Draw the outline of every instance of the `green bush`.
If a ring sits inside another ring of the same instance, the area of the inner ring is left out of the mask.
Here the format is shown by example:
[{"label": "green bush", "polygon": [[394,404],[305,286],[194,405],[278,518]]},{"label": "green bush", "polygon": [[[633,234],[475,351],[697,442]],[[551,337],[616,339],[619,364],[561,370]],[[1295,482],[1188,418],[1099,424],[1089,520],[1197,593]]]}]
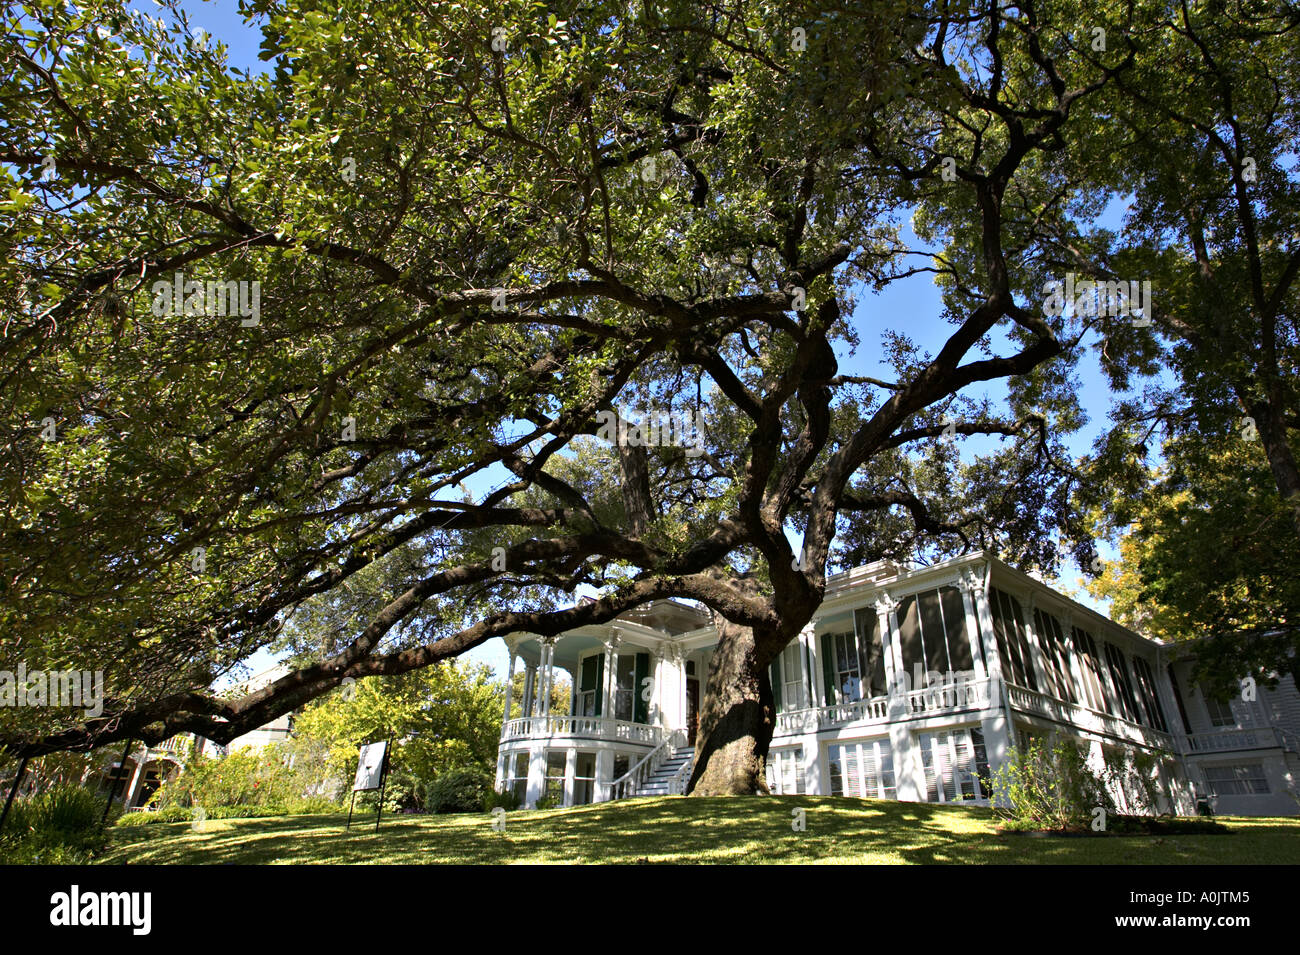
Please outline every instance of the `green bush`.
[{"label": "green bush", "polygon": [[290,815],[299,815],[335,813],[345,810],[345,806],[323,796],[305,797],[293,803],[287,808]]},{"label": "green bush", "polygon": [[510,790],[499,792],[494,790],[489,792],[484,801],[483,810],[489,812],[496,808],[502,808],[508,811],[516,811],[520,806],[520,799],[514,791]]},{"label": "green bush", "polygon": [[427,808],[433,813],[452,813],[481,812],[493,791],[494,778],[482,769],[466,768],[456,768],[443,771],[429,784],[426,797]]},{"label": "green bush", "polygon": [[0,856],[15,864],[27,863],[60,864],[68,860],[75,862],[94,855],[107,845],[107,833],[102,821],[104,802],[90,790],[71,784],[60,784],[44,792],[13,804],[6,824]]},{"label": "green bush", "polygon": [[1087,764],[1085,751],[1070,740],[1060,739],[1048,746],[1035,739],[1022,749],[1012,749],[1007,760],[991,774],[991,784],[996,810],[1006,821],[1004,828],[1011,830],[1082,830],[1090,827],[1096,807],[1102,807],[1109,815],[1115,811],[1103,781]]}]

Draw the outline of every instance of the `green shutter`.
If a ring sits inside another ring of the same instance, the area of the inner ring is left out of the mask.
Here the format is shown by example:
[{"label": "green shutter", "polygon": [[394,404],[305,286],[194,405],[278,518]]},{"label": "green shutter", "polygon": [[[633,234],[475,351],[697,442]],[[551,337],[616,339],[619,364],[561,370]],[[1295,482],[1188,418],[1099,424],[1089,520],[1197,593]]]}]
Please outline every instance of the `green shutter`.
[{"label": "green shutter", "polygon": [[833,634],[822,634],[822,657],[826,705],[834,705],[837,701],[835,681],[834,655],[835,651]]},{"label": "green shutter", "polygon": [[778,654],[774,660],[770,667],[770,678],[774,700],[774,707],[776,712],[782,711],[782,687],[781,654]]},{"label": "green shutter", "polygon": [[639,723],[648,723],[649,702],[643,698],[644,690],[643,682],[649,675],[650,657],[648,653],[636,653],[634,664],[634,682],[633,721]]},{"label": "green shutter", "polygon": [[595,701],[595,716],[599,717],[602,716],[604,689],[604,673],[605,669],[604,664],[605,655],[602,653],[597,656],[596,692]]}]

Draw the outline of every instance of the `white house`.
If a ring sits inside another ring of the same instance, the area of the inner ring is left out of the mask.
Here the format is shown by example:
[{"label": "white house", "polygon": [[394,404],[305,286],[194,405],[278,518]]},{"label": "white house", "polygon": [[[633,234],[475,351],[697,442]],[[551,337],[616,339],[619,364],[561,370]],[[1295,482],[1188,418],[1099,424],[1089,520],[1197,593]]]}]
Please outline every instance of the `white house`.
[{"label": "white house", "polygon": [[[1219,813],[1276,815],[1300,812],[1289,790],[1300,777],[1300,696],[1290,675],[1254,700],[1212,701],[1189,683],[1190,662],[1176,657],[1174,648],[1143,638],[983,552],[925,567],[903,567],[881,562],[831,576],[818,615],[771,667],[777,719],[768,759],[768,781],[773,792],[846,795],[920,801],[987,800],[988,771],[1029,736],[1062,733],[1085,743],[1094,766],[1126,751],[1154,756],[1163,788],[1179,813],[1195,812],[1197,799],[1208,799]],[[691,774],[699,700],[717,636],[705,612],[674,601],[660,601],[602,625],[581,627],[550,639],[519,632],[508,637],[511,677],[520,658],[526,669],[524,697],[517,708],[507,692],[497,771],[497,788],[513,790],[528,807],[545,797],[557,804],[574,805],[636,795],[681,793]],[[556,669],[569,671],[574,690],[569,715],[547,716]]]},{"label": "white house", "polygon": [[[117,754],[99,770],[98,788],[128,810],[145,807],[155,791],[164,783],[175,779],[188,760],[198,755],[223,756],[235,750],[250,749],[258,750],[289,737],[292,728],[293,714],[288,713],[223,745],[190,733],[178,734],[152,746],[137,743],[124,760]],[[237,684],[237,691],[243,693],[259,688],[290,671],[282,664],[277,664]],[[114,746],[106,749],[112,754]]]}]

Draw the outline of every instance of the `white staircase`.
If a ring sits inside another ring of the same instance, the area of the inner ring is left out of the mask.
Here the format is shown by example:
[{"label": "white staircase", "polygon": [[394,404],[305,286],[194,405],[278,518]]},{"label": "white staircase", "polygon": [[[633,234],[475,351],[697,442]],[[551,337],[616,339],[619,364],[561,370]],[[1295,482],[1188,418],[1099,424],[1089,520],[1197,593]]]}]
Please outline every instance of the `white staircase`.
[{"label": "white staircase", "polygon": [[664,796],[679,792],[689,778],[690,769],[694,758],[694,749],[691,745],[674,748],[672,755],[663,760],[647,778],[634,790],[633,795],[637,797]]}]

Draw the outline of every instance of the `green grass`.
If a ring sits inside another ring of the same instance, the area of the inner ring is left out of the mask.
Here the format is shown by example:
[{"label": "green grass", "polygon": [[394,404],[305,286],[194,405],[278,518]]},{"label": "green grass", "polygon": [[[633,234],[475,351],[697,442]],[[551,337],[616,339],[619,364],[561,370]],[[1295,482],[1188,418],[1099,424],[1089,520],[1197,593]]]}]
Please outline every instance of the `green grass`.
[{"label": "green grass", "polygon": [[[509,813],[504,832],[495,831],[488,815],[386,816],[376,836],[372,817],[355,819],[352,832],[344,832],[344,816],[305,816],[209,821],[196,833],[188,822],[115,829],[111,849],[97,861],[109,864],[204,864],[617,863],[792,863],[919,864],[948,863],[1293,864],[1300,861],[1300,818],[1222,818],[1232,831],[1228,835],[1114,836],[1091,838],[1040,838],[997,834],[991,811],[985,808],[807,796],[754,798],[682,798],[642,799],[575,808]],[[795,807],[806,810],[806,832],[793,832],[791,824]]]}]

